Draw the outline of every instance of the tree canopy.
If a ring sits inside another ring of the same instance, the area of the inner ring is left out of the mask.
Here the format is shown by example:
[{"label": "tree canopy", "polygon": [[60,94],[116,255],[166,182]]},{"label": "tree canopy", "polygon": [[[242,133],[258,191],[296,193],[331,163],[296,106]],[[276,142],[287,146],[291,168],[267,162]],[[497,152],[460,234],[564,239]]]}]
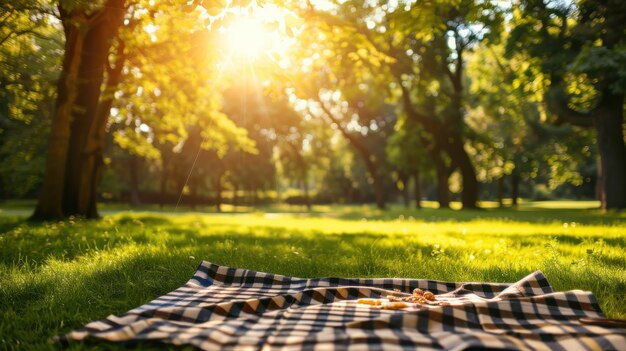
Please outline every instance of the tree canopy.
[{"label": "tree canopy", "polygon": [[428,1],[364,0],[256,1],[152,1],[146,0],[56,1],[3,1],[0,24],[0,187],[3,198],[37,197],[39,202],[33,218],[52,219],[74,215],[98,218],[97,201],[122,201],[184,205],[250,205],[281,201],[302,205],[333,202],[374,202],[381,209],[389,202],[435,200],[443,207],[458,199],[464,208],[477,208],[480,201],[526,198],[559,197],[599,197],[604,208],[626,208],[626,156],[623,114],[626,89],[626,9],[622,1],[521,1],[511,2],[462,0]]}]

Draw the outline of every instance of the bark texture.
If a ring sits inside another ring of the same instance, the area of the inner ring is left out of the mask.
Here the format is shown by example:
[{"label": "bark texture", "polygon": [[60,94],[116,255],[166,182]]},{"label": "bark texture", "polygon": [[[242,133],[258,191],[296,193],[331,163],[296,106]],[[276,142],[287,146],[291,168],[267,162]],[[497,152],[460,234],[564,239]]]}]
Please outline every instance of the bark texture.
[{"label": "bark texture", "polygon": [[624,94],[604,96],[603,102],[595,111],[594,125],[597,133],[598,143],[601,159],[603,198],[602,208],[606,209],[622,209],[626,208],[626,150],[623,132],[624,128],[623,111]]},{"label": "bark texture", "polygon": [[[113,40],[122,24],[125,11],[124,0],[109,0],[103,8],[94,22],[86,33],[78,79],[76,105],[72,118],[70,142],[68,150],[63,201],[64,215],[77,215],[89,218],[97,218],[97,190],[98,182],[101,171],[105,128],[111,105],[111,99],[105,99],[101,106],[100,101],[105,69],[108,65],[109,53]],[[111,77],[115,79],[120,77]]]},{"label": "bark texture", "polygon": [[57,90],[56,105],[51,127],[45,173],[42,187],[35,211],[31,218],[37,220],[47,220],[64,218],[63,205],[64,183],[66,171],[67,152],[70,141],[70,126],[72,110],[75,104],[77,92],[76,88],[78,75],[85,38],[84,20],[85,16],[84,12],[67,12],[60,4],[59,9],[66,39],[64,47],[63,69],[57,84]]},{"label": "bark texture", "polygon": [[45,174],[39,200],[32,219],[47,220],[59,219],[72,215],[94,218],[98,217],[96,203],[97,183],[101,170],[105,128],[110,106],[99,106],[105,67],[107,62],[112,41],[122,24],[125,11],[124,0],[108,0],[101,9],[87,14],[81,10],[67,11],[60,3],[59,11],[66,38],[62,72],[59,80],[55,112],[52,123]]}]

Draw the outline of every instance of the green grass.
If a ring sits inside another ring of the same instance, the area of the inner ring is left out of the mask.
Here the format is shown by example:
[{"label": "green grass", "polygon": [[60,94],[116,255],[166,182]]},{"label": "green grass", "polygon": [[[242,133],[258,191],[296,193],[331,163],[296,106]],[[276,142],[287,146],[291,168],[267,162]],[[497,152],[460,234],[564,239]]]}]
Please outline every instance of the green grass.
[{"label": "green grass", "polygon": [[[368,207],[317,207],[312,214],[298,212],[298,208],[267,208],[272,213],[255,213],[246,208],[235,214],[143,212],[115,211],[109,206],[109,214],[101,221],[74,220],[41,224],[26,223],[15,208],[0,217],[0,349],[32,349],[55,348],[47,343],[51,337],[81,326],[89,321],[124,312],[178,287],[190,278],[201,260],[227,265],[302,277],[338,276],[423,278],[456,281],[482,281],[513,282],[535,270],[542,270],[557,290],[579,289],[593,291],[608,317],[626,318],[626,213],[603,213],[598,210],[580,210],[577,203],[549,204],[526,203],[518,210],[502,210],[462,211],[427,209],[418,212],[395,208],[384,212]],[[116,346],[98,345],[100,350]]]}]

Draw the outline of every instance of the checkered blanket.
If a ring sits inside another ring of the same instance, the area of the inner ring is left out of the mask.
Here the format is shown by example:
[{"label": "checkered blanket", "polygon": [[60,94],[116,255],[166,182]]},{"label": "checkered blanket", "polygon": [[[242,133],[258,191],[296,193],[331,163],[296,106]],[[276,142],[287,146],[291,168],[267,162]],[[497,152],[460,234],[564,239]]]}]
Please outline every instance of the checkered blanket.
[{"label": "checkered blanket", "polygon": [[[585,324],[585,318],[599,318],[603,315],[593,295],[582,291],[554,292],[542,272],[536,272],[513,284],[489,283],[461,283],[405,279],[357,279],[335,278],[304,279],[222,266],[204,261],[190,280],[182,287],[124,314],[91,323],[60,338],[64,342],[87,339],[132,343],[148,341],[178,345],[191,345],[204,350],[230,349],[235,350],[280,349],[293,350],[400,350],[420,348],[426,350],[510,349],[537,350],[626,350],[626,329]],[[359,298],[379,298],[402,292],[411,293],[416,287],[437,294],[437,300],[447,302],[442,307],[411,303],[403,310],[388,310],[356,303]]]}]

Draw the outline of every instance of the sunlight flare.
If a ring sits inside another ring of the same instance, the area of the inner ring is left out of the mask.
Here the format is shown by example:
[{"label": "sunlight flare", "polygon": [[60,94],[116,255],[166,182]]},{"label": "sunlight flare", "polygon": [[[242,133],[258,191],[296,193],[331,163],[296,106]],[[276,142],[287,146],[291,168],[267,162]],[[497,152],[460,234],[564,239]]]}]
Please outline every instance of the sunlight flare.
[{"label": "sunlight flare", "polygon": [[242,10],[232,10],[229,14],[218,26],[221,41],[220,45],[223,55],[220,66],[227,71],[240,71],[242,67],[256,70],[258,74],[264,75],[278,69],[287,69],[290,65],[289,52],[295,43],[297,34],[300,30],[301,23],[298,17],[286,9],[271,5]]},{"label": "sunlight flare", "polygon": [[251,60],[257,60],[262,54],[271,49],[271,34],[259,20],[247,18],[236,21],[225,30],[226,42],[230,55]]}]

